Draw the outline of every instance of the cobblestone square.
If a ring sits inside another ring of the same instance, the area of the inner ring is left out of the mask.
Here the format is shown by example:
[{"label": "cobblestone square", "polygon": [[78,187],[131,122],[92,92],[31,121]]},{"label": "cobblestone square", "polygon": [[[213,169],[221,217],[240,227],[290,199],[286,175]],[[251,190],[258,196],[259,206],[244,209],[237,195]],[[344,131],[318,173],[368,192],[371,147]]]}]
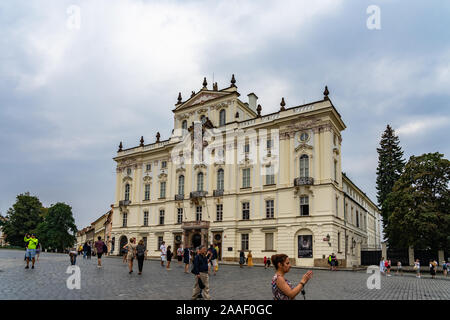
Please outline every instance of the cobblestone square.
[{"label": "cobblestone square", "polygon": [[[77,257],[77,264],[81,270],[81,289],[68,290],[66,281],[70,275],[65,272],[70,265],[68,254],[42,253],[34,269],[25,270],[24,251],[14,250],[0,250],[0,299],[27,299],[32,295],[41,299],[85,300],[100,299],[133,299],[178,300],[191,298],[194,279],[192,274],[185,274],[182,267],[174,260],[172,270],[163,269],[158,261],[146,260],[142,276],[137,275],[137,263],[135,263],[133,275],[128,274],[128,267],[117,257],[106,257],[102,259],[103,268],[97,268],[95,256],[90,261]],[[370,275],[364,272],[314,270],[313,279],[306,285],[306,299],[331,300],[341,299],[348,300],[362,299],[367,300],[450,300],[450,279],[443,279],[441,274],[438,279],[431,279],[427,273],[419,280],[411,273],[403,276],[381,277],[381,289],[367,289],[366,282]],[[271,287],[271,279],[275,269],[266,270],[262,267],[245,268],[229,265],[221,265],[218,274],[210,277],[210,292],[213,299],[234,300],[272,300]],[[292,268],[286,278],[298,284],[305,270]],[[300,294],[296,299],[303,299]]]}]

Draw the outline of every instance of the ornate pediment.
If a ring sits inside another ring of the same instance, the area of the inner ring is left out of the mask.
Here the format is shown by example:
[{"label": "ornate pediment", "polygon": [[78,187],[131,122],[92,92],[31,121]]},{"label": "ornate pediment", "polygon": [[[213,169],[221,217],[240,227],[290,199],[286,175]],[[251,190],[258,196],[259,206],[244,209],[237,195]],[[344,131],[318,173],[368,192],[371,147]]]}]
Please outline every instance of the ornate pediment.
[{"label": "ornate pediment", "polygon": [[201,104],[202,104],[211,100],[225,96],[231,93],[227,92],[220,92],[208,91],[202,90],[182,104],[178,106],[175,110],[179,110],[187,108],[194,105]]},{"label": "ornate pediment", "polygon": [[151,182],[152,178],[151,176],[147,175],[143,177],[143,181],[146,182]]},{"label": "ornate pediment", "polygon": [[127,175],[128,176],[126,176],[121,180],[124,182],[131,182],[132,180],[132,178],[131,177]]},{"label": "ornate pediment", "polygon": [[311,150],[313,149],[313,146],[310,145],[305,143],[301,143],[303,144],[298,145],[295,149],[296,152],[300,151]]}]

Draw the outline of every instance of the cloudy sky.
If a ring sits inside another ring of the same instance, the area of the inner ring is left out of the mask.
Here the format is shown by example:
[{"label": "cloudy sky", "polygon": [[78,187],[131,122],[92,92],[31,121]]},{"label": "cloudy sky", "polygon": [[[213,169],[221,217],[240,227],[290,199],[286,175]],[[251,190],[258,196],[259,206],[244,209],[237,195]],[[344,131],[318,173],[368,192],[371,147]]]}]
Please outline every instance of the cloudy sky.
[{"label": "cloudy sky", "polygon": [[[114,201],[115,169],[114,157],[120,140],[125,148],[138,145],[141,134],[147,143],[153,142],[157,130],[165,140],[173,128],[172,109],[180,90],[186,99],[192,90],[200,90],[204,75],[211,85],[213,76],[220,88],[228,86],[232,72],[236,77],[238,89],[244,102],[248,93],[256,92],[264,113],[277,111],[282,95],[289,107],[321,99],[324,86],[328,85],[330,96],[347,126],[343,134],[342,160],[344,172],[376,202],[375,184],[378,142],[387,123],[391,124],[398,134],[406,157],[438,151],[448,158],[450,129],[450,3],[446,1],[383,1],[379,0],[269,1],[212,1],[60,0],[46,1],[16,0],[0,2],[0,212],[4,215],[14,202],[17,194],[28,191],[39,197],[45,206],[61,201],[72,205],[77,226],[84,227],[107,210]],[[367,7],[376,4],[380,9],[380,29],[369,29]]]}]

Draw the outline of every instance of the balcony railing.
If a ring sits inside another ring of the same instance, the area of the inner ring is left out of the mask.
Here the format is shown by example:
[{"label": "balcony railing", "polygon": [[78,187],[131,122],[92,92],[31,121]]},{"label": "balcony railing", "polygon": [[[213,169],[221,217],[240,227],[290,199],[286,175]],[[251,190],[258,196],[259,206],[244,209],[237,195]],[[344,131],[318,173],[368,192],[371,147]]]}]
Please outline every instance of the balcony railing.
[{"label": "balcony railing", "polygon": [[131,201],[129,200],[122,200],[120,201],[119,202],[119,206],[126,206],[130,205]]},{"label": "balcony railing", "polygon": [[177,194],[176,196],[175,194],[175,199],[176,201],[183,200],[184,200],[184,194]]},{"label": "balcony railing", "polygon": [[311,185],[315,184],[314,183],[314,179],[311,177],[299,177],[294,179],[294,186]]},{"label": "balcony railing", "polygon": [[222,189],[220,190],[214,190],[213,192],[213,196],[215,197],[219,197],[223,196],[224,192],[224,190]]},{"label": "balcony railing", "polygon": [[190,192],[190,199],[193,199],[205,197],[207,195],[207,191],[192,191],[194,192]]}]

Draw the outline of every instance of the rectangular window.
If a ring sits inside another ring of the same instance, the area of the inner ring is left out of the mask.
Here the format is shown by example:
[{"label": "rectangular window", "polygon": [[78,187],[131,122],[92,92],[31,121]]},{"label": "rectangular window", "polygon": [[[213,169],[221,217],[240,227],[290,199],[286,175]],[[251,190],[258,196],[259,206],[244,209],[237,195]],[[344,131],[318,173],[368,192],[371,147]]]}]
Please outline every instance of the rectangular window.
[{"label": "rectangular window", "polygon": [[249,144],[245,144],[244,147],[244,153],[249,153],[250,145]]},{"label": "rectangular window", "polygon": [[147,164],[146,167],[146,171],[151,171],[151,164]]},{"label": "rectangular window", "polygon": [[266,218],[274,218],[274,200],[266,200]]},{"label": "rectangular window", "polygon": [[359,213],[360,212],[356,211],[356,226],[359,227]]},{"label": "rectangular window", "polygon": [[250,186],[250,168],[244,168],[246,169],[242,169],[243,178],[242,187],[243,188],[249,188]]},{"label": "rectangular window", "polygon": [[166,182],[161,182],[160,185],[160,198],[165,198],[166,196]]},{"label": "rectangular window", "polygon": [[160,250],[160,248],[162,244],[163,240],[163,236],[158,236],[157,249],[158,250]]},{"label": "rectangular window", "polygon": [[144,226],[148,226],[148,219],[149,213],[148,211],[144,211],[144,220],[143,222]]},{"label": "rectangular window", "polygon": [[300,199],[300,215],[303,216],[308,216],[309,214],[309,197],[307,196],[301,196]]},{"label": "rectangular window", "polygon": [[336,198],[336,216],[339,216],[338,209],[339,205],[338,207],[339,198]]},{"label": "rectangular window", "polygon": [[216,207],[216,220],[218,221],[222,221],[223,219],[223,204],[217,204]]},{"label": "rectangular window", "polygon": [[126,227],[127,225],[127,213],[123,213],[123,227]]},{"label": "rectangular window", "polygon": [[145,200],[150,200],[150,184],[146,184],[145,187],[144,201]]},{"label": "rectangular window", "polygon": [[337,161],[334,161],[334,180],[337,181]]},{"label": "rectangular window", "polygon": [[349,204],[345,203],[344,210],[344,220],[347,221],[347,217],[348,205]]},{"label": "rectangular window", "polygon": [[265,236],[265,250],[266,250],[270,251],[273,250],[273,244],[274,234],[272,233],[266,233]]},{"label": "rectangular window", "polygon": [[183,208],[177,208],[177,223],[182,223],[183,219]]},{"label": "rectangular window", "polygon": [[241,250],[247,250],[245,251],[249,250],[249,234],[241,234]]},{"label": "rectangular window", "polygon": [[272,147],[272,141],[273,140],[269,139],[267,141],[267,150],[270,151]]},{"label": "rectangular window", "polygon": [[167,161],[162,161],[161,164],[161,168],[163,169],[167,168]]},{"label": "rectangular window", "polygon": [[160,210],[159,224],[162,225],[164,225],[164,220],[165,212],[164,210]]},{"label": "rectangular window", "polygon": [[274,167],[272,166],[266,166],[266,185],[270,185],[275,184]]},{"label": "rectangular window", "polygon": [[202,206],[197,206],[196,209],[196,221],[201,221],[202,219]]},{"label": "rectangular window", "polygon": [[340,254],[341,250],[341,234],[342,233],[338,232],[338,251]]},{"label": "rectangular window", "polygon": [[249,202],[245,202],[243,203],[242,204],[242,214],[243,218],[241,219],[245,220],[249,220],[250,209],[249,206],[250,205]]}]

